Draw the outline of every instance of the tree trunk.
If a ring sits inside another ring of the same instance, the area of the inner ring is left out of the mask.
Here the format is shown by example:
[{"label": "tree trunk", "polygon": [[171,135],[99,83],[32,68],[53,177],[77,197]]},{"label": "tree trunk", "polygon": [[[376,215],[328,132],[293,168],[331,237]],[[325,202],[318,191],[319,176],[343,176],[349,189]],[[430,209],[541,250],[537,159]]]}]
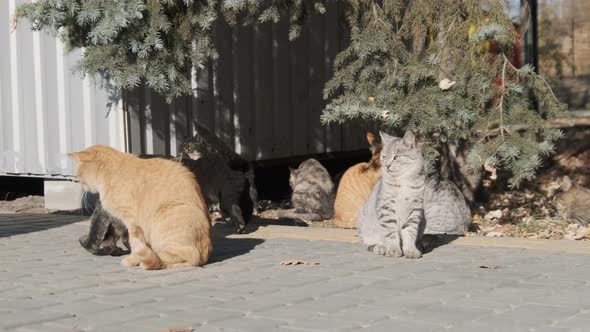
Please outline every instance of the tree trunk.
[{"label": "tree trunk", "polygon": [[466,159],[469,152],[467,142],[463,142],[458,144],[447,144],[442,147],[440,161],[440,174],[442,178],[447,179],[455,183],[462,192],[468,204],[473,207],[473,203],[477,201],[482,187],[483,173],[483,169],[473,173],[468,170]]}]

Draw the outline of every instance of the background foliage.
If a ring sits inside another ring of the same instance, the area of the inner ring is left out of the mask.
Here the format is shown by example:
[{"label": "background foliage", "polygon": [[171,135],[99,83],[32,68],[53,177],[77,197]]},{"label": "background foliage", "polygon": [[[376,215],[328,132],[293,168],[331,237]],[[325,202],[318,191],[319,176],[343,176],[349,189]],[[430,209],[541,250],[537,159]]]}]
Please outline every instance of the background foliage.
[{"label": "background foliage", "polygon": [[[467,163],[472,170],[481,170],[482,166],[509,171],[512,175],[510,182],[513,186],[533,177],[543,155],[549,154],[560,133],[547,127],[546,120],[564,108],[555,98],[545,79],[537,75],[532,67],[515,68],[509,60],[515,38],[514,29],[501,0],[350,0],[341,2],[346,6],[346,20],[350,28],[350,44],[336,57],[334,77],[325,85],[325,98],[330,101],[321,119],[326,123],[353,121],[373,122],[390,133],[401,135],[405,130],[413,130],[424,143],[424,152],[431,167],[440,156],[444,145],[461,143],[468,150]],[[35,30],[50,30],[64,40],[69,48],[84,48],[84,53],[78,67],[83,73],[108,79],[117,87],[131,89],[143,82],[171,100],[176,97],[191,92],[190,68],[201,68],[217,55],[213,42],[213,27],[217,20],[224,19],[235,25],[272,21],[276,22],[286,13],[290,23],[289,39],[297,38],[308,8],[323,13],[325,9],[322,0],[312,0],[313,6],[304,5],[303,0],[99,0],[40,0],[34,3],[18,6],[14,20],[27,17]]]},{"label": "background foliage", "polygon": [[30,21],[34,30],[46,30],[58,35],[69,49],[84,48],[84,54],[77,66],[78,70],[90,75],[110,80],[115,86],[130,89],[136,87],[143,81],[150,87],[167,97],[169,101],[178,96],[192,92],[189,74],[192,67],[203,68],[210,59],[217,59],[217,53],[212,39],[216,20],[223,19],[234,25],[279,21],[281,11],[287,11],[290,24],[289,38],[294,40],[299,34],[301,25],[305,17],[307,7],[323,13],[325,9],[321,0],[311,0],[314,6],[304,6],[303,0],[274,0],[270,1],[248,0],[42,0],[32,3],[18,6],[15,15],[15,22],[24,16]]},{"label": "background foliage", "polygon": [[[440,156],[442,147],[449,143],[464,142],[468,150],[467,166],[473,170],[480,170],[483,165],[508,171],[512,174],[510,184],[515,187],[523,180],[532,178],[541,161],[541,156],[553,151],[553,143],[560,135],[559,131],[549,129],[544,121],[563,109],[562,105],[557,101],[545,79],[537,75],[532,67],[515,68],[509,61],[515,39],[513,26],[502,1],[394,0],[352,0],[346,17],[351,29],[350,46],[337,56],[334,78],[325,85],[325,97],[331,100],[323,116],[326,123],[356,120],[376,122],[387,131],[400,135],[406,130],[414,131],[425,142],[424,151],[431,164]],[[456,82],[450,88],[448,82]]]}]

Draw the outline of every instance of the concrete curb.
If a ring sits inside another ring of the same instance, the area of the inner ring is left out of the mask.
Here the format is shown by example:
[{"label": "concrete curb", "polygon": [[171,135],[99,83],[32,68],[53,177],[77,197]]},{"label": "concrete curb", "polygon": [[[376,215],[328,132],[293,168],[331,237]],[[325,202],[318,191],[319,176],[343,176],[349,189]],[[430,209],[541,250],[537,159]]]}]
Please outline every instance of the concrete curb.
[{"label": "concrete curb", "polygon": [[[323,228],[315,227],[301,227],[270,225],[261,225],[255,230],[247,234],[233,234],[233,226],[221,223],[215,225],[214,237],[224,236],[219,233],[225,233],[227,238],[243,239],[247,238],[256,239],[277,239],[279,238],[315,241],[319,240],[352,243],[360,243],[356,229]],[[590,254],[590,241],[529,239],[509,237],[496,237],[467,236],[458,238],[449,244],[453,246],[469,246],[492,247],[518,248],[536,250],[552,251],[570,253]],[[88,224],[87,220],[80,223]]]},{"label": "concrete curb", "polygon": [[[469,246],[498,247],[519,248],[535,250],[557,251],[571,253],[575,253],[590,254],[590,241],[555,240],[530,239],[507,237],[497,237],[465,236],[457,239],[450,243],[452,246]],[[309,240],[320,240],[335,241],[353,243],[359,243],[359,239],[356,230],[352,229],[323,228],[309,227],[295,227],[285,226],[269,225],[260,227],[255,231],[245,235],[233,234],[227,236],[230,238],[251,238],[268,239],[283,238]]]}]

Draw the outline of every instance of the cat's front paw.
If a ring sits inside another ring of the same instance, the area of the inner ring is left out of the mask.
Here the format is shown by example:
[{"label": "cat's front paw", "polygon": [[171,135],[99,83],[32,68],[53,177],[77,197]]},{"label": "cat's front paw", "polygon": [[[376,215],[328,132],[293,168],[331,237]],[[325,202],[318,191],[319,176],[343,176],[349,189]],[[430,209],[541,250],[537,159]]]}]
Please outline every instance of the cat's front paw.
[{"label": "cat's front paw", "polygon": [[379,255],[385,255],[387,250],[386,250],[385,246],[381,245],[375,245],[373,248],[373,253]]},{"label": "cat's front paw", "polygon": [[132,254],[130,254],[122,259],[121,261],[121,265],[127,267],[133,267],[138,266],[140,262],[136,255]]},{"label": "cat's front paw", "polygon": [[79,238],[79,242],[82,247],[87,248],[88,248],[88,235],[84,235],[80,237]]},{"label": "cat's front paw", "polygon": [[411,248],[413,249],[408,249],[403,252],[404,257],[408,259],[417,259],[422,257],[422,255],[421,251],[416,248]]},{"label": "cat's front paw", "polygon": [[395,257],[402,257],[403,255],[402,250],[398,248],[388,248],[385,253],[386,256]]}]

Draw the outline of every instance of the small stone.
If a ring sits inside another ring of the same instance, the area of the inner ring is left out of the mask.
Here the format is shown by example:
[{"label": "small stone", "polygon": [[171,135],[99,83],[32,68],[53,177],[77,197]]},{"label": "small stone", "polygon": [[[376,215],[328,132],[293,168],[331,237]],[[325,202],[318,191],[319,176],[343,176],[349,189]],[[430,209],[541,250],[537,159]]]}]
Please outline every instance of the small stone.
[{"label": "small stone", "polygon": [[484,218],[488,220],[497,220],[501,219],[502,215],[502,210],[498,210],[491,211],[486,214]]},{"label": "small stone", "polygon": [[444,91],[449,89],[454,85],[457,83],[454,81],[448,80],[450,79],[445,78],[439,82],[439,88]]},{"label": "small stone", "polygon": [[502,217],[508,217],[510,214],[510,210],[508,208],[504,208],[502,211]]},{"label": "small stone", "polygon": [[502,237],[505,235],[501,232],[495,231],[491,232],[490,232],[485,235],[485,236],[490,237]]},{"label": "small stone", "polygon": [[579,240],[590,237],[590,230],[586,227],[580,225],[574,224],[572,224],[567,227],[567,230],[565,234],[564,233],[564,238],[570,240]]}]

